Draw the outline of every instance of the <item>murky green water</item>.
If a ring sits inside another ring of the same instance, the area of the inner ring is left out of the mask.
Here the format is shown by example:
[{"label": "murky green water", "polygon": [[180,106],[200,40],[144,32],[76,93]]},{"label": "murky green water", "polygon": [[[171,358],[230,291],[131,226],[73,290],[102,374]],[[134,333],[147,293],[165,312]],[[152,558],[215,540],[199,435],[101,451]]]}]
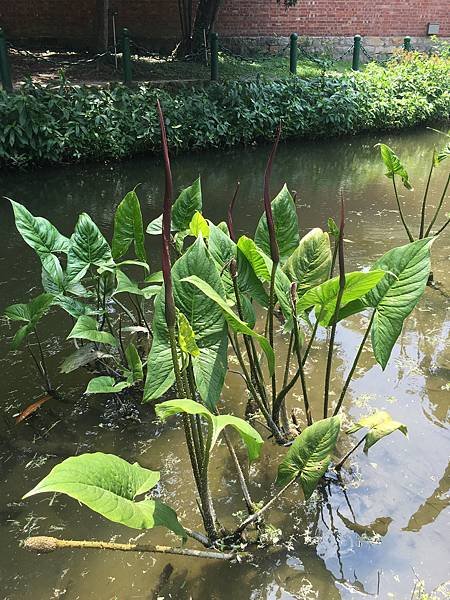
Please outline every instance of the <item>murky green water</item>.
[{"label": "murky green water", "polygon": [[[37,556],[26,553],[19,544],[28,534],[51,534],[62,537],[128,540],[135,532],[115,526],[63,496],[38,496],[22,503],[19,498],[65,456],[93,450],[112,452],[162,472],[161,494],[171,501],[186,524],[199,525],[189,465],[184,450],[182,431],[172,422],[165,426],[153,421],[150,409],[121,406],[122,419],[111,418],[117,407],[103,400],[82,395],[88,375],[58,376],[57,367],[69,348],[57,335],[71,326],[63,314],[47,317],[47,346],[54,382],[65,387],[64,401],[47,403],[35,417],[15,427],[12,417],[39,395],[39,386],[22,353],[7,353],[11,332],[5,322],[0,325],[1,418],[0,545],[1,598],[9,599],[149,599],[156,598],[233,599],[350,598],[379,593],[378,598],[409,599],[417,575],[431,588],[448,579],[449,465],[448,406],[449,343],[449,235],[434,244],[433,271],[447,295],[429,288],[404,330],[384,374],[374,362],[370,349],[365,351],[345,405],[353,418],[374,408],[385,409],[409,427],[409,441],[398,432],[373,448],[368,456],[358,455],[346,479],[347,487],[327,486],[306,505],[296,488],[270,514],[270,521],[282,530],[283,545],[259,551],[250,563],[235,565],[174,557],[73,551]],[[285,181],[298,193],[301,231],[326,225],[327,216],[336,216],[340,190],[347,200],[347,269],[366,266],[388,249],[406,241],[397,216],[390,187],[373,145],[380,140],[374,137],[313,143],[297,143],[281,146],[274,171],[273,192]],[[163,178],[161,166],[152,159],[141,158],[115,166],[81,166],[2,175],[0,192],[25,204],[33,213],[47,217],[65,234],[70,234],[79,211],[88,211],[106,234],[110,234],[113,211],[125,193],[138,183],[146,223],[160,213]],[[240,232],[252,232],[261,212],[261,183],[267,148],[177,158],[173,166],[176,187],[185,186],[201,173],[207,214],[214,222],[223,218],[237,178],[242,182],[237,221]],[[8,203],[0,203],[0,286],[1,308],[39,293],[38,261],[16,233]],[[397,149],[409,168],[417,191],[404,193],[407,218],[418,212],[433,143],[441,141],[431,131],[416,131],[382,139]],[[228,455],[220,446],[213,457],[211,478],[220,519],[243,506]],[[363,320],[357,316],[338,330],[334,380],[338,387],[360,341]],[[252,495],[259,501],[274,480],[278,457],[284,451],[267,441],[261,461],[251,467]],[[223,393],[236,415],[242,413],[244,395],[239,377],[230,373]],[[316,410],[323,383],[323,356],[319,338],[308,375],[315,386]],[[444,165],[434,180],[432,200],[437,201],[448,167]],[[162,530],[146,533],[145,540],[174,543]],[[158,266],[159,248],[148,241],[150,255]]]}]

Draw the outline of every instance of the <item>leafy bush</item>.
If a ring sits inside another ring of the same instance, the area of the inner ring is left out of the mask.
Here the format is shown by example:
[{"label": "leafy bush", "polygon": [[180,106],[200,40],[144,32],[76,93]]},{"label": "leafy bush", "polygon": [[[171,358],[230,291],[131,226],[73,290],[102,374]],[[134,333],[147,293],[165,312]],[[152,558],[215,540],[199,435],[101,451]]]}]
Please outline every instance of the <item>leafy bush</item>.
[{"label": "leafy bush", "polygon": [[27,83],[13,96],[0,91],[0,163],[15,166],[88,160],[118,159],[144,152],[156,152],[160,149],[155,102],[157,96],[164,106],[169,142],[174,151],[235,146],[272,138],[273,132],[279,122],[283,122],[283,136],[287,138],[302,137],[320,137],[358,133],[367,130],[387,130],[450,118],[449,58],[437,56],[427,57],[418,53],[401,53],[383,66],[371,63],[363,72],[327,75],[305,80],[295,77],[273,80],[237,81],[211,85],[201,89],[183,89],[172,93],[143,85],[131,89],[121,86],[105,89],[66,86],[63,81],[57,89]]}]

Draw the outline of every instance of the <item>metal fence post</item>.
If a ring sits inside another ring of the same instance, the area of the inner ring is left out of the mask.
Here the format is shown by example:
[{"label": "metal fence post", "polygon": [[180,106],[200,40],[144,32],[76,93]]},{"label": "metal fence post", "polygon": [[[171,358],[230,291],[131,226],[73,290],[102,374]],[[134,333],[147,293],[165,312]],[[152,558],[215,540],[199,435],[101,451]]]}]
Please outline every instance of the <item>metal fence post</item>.
[{"label": "metal fence post", "polygon": [[13,90],[10,68],[5,36],[4,32],[0,27],[0,76],[4,90],[8,92],[12,92]]},{"label": "metal fence post", "polygon": [[122,32],[122,44],[123,66],[123,77],[125,85],[130,85],[132,81],[131,55],[130,48],[130,38],[128,29],[124,28]]},{"label": "metal fence post", "polygon": [[410,52],[411,50],[411,38],[410,36],[406,36],[404,39],[404,49],[406,52]]},{"label": "metal fence post", "polygon": [[218,35],[215,31],[210,34],[210,40],[211,62],[211,81],[218,81]]},{"label": "metal fence post", "polygon": [[360,62],[361,42],[361,36],[359,35],[355,35],[354,38],[353,52],[352,69],[356,71],[358,71],[360,66]]},{"label": "metal fence post", "polygon": [[296,74],[297,72],[298,47],[298,34],[293,32],[290,36],[290,74]]}]

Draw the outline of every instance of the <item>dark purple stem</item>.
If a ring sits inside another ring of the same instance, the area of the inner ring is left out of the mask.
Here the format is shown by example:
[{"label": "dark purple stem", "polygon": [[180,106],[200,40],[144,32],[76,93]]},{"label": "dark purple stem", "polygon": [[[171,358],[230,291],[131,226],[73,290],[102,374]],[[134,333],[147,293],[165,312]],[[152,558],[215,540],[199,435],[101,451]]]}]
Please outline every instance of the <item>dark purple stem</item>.
[{"label": "dark purple stem", "polygon": [[270,197],[270,182],[273,164],[281,133],[281,124],[280,124],[277,131],[277,135],[267,163],[264,178],[264,205],[268,228],[270,244],[271,256],[272,259],[275,264],[279,264],[279,250],[276,238],[275,228],[272,211]]},{"label": "dark purple stem", "polygon": [[238,180],[236,187],[232,200],[228,208],[227,219],[227,223],[231,239],[235,242],[236,238],[233,223],[233,212],[240,186],[240,182]]},{"label": "dark purple stem", "polygon": [[165,315],[167,326],[173,328],[176,322],[176,315],[171,274],[170,244],[171,222],[171,212],[173,192],[173,186],[166,131],[163,112],[159,100],[157,100],[157,107],[159,118],[163,156],[165,172],[165,188],[163,209],[162,230],[162,269],[165,288]]}]

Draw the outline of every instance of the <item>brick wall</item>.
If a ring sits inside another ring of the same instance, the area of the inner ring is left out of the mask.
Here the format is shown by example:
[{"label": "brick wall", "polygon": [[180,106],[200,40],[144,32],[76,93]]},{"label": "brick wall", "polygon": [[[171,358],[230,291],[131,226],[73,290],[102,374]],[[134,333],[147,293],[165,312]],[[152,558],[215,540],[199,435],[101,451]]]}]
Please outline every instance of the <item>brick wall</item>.
[{"label": "brick wall", "polygon": [[[357,33],[368,36],[425,36],[428,22],[439,22],[441,35],[450,36],[450,14],[448,0],[299,0],[299,5],[287,11],[274,0],[224,0],[219,14],[217,29],[221,35],[226,37],[286,35],[294,31],[304,36],[348,36]],[[95,0],[0,0],[0,26],[4,28],[8,37],[14,40],[46,40],[50,42],[80,46],[92,45],[94,41]],[[111,8],[117,11],[117,24],[119,28],[127,26],[136,38],[147,42],[156,48],[172,44],[179,37],[178,10],[177,0],[111,0]]]}]

